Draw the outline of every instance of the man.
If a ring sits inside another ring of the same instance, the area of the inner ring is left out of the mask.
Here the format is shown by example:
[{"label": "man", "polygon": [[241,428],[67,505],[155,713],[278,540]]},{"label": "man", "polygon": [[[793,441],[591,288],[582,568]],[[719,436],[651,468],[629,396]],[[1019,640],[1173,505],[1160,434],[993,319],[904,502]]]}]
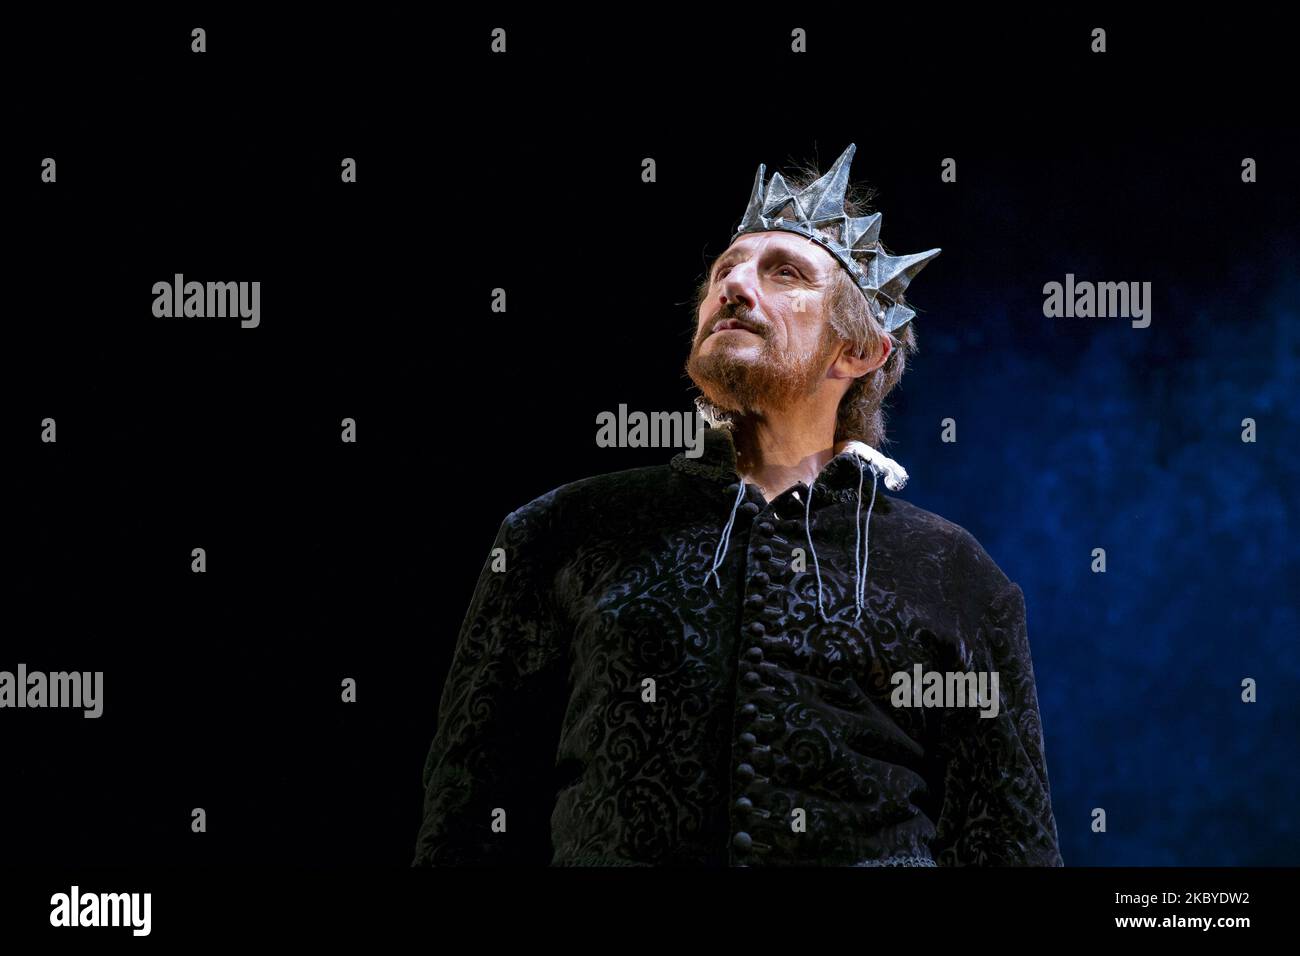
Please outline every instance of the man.
[{"label": "man", "polygon": [[506,517],[460,633],[424,775],[425,809],[414,864],[521,863],[564,865],[1060,865],[1022,594],[965,529],[877,489],[902,489],[907,471],[878,450],[884,439],[881,404],[916,341],[902,292],[938,250],[894,258],[879,243],[880,214],[866,216],[846,194],[852,145],[823,177],[790,181],[759,168],[746,216],[702,286],[688,370],[710,420],[703,456],[579,481],[556,489]]}]

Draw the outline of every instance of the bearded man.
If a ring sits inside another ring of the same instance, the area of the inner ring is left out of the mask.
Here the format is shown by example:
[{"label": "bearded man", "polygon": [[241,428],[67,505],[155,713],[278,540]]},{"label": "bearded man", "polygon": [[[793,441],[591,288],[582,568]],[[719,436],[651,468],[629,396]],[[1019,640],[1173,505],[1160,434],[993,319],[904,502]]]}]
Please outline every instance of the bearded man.
[{"label": "bearded man", "polygon": [[916,342],[903,292],[938,251],[892,257],[879,242],[880,220],[847,196],[852,144],[825,175],[757,177],[741,226],[700,287],[696,338],[686,367],[710,423],[703,456],[573,482],[542,496],[505,518],[460,632],[424,773],[425,806],[413,864],[845,866],[1061,865],[1021,591],[964,528],[879,490],[901,491],[909,476],[884,453],[883,399],[899,380]]}]

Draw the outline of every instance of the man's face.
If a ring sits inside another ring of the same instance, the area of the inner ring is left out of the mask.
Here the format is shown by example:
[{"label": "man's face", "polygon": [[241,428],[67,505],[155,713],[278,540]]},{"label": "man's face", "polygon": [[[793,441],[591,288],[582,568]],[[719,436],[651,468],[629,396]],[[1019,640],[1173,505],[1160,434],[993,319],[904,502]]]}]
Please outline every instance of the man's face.
[{"label": "man's face", "polygon": [[824,307],[839,263],[824,249],[806,238],[785,231],[744,234],[714,263],[708,294],[699,308],[696,336],[686,370],[709,402],[728,411],[762,412],[780,409],[815,392],[825,382],[827,369],[840,343],[827,320]]}]

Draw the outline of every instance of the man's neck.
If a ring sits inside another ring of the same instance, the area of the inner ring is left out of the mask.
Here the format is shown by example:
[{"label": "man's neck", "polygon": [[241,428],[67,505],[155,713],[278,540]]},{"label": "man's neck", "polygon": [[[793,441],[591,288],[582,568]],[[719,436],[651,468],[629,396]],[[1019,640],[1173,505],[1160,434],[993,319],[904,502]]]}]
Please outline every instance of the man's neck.
[{"label": "man's neck", "polygon": [[769,501],[801,481],[810,487],[835,454],[834,420],[810,421],[800,415],[787,415],[746,417],[737,421],[734,434],[737,453],[737,469],[744,480],[757,485]]}]

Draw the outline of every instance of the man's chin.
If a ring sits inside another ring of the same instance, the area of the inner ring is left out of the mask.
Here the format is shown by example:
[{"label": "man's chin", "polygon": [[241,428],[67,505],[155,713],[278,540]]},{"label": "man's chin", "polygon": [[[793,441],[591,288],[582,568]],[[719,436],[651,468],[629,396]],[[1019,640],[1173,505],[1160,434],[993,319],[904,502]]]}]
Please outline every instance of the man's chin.
[{"label": "man's chin", "polygon": [[750,330],[741,328],[730,328],[715,331],[705,339],[706,343],[763,342],[762,336]]},{"label": "man's chin", "polygon": [[749,364],[757,362],[762,355],[763,340],[754,334],[740,330],[726,330],[709,336],[701,345],[698,354],[702,357],[724,357],[729,362],[739,364]]},{"label": "man's chin", "polygon": [[730,361],[724,362],[711,361],[708,355],[701,354],[692,359],[687,373],[706,401],[721,411],[732,413],[747,413],[753,410],[755,391],[749,379],[748,370],[742,364]]}]

